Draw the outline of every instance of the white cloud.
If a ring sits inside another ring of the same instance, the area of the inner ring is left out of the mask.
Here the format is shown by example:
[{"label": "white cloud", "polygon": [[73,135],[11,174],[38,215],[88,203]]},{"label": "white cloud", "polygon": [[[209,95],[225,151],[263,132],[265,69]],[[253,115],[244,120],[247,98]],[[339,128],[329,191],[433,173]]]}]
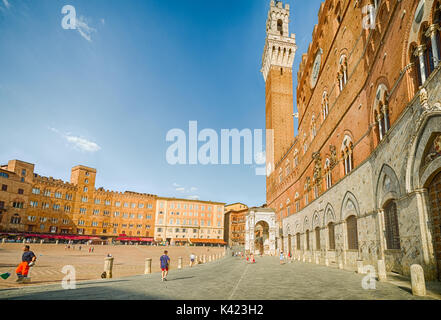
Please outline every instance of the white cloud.
[{"label": "white cloud", "polygon": [[187,199],[192,200],[199,200],[200,198],[200,197],[196,195],[191,195],[193,196],[188,196]]},{"label": "white cloud", "polygon": [[195,187],[191,187],[190,190],[190,192],[194,192],[198,190],[199,189]]},{"label": "white cloud", "polygon": [[91,35],[94,32],[96,32],[96,29],[93,28],[88,25],[86,18],[85,18],[82,16],[76,18],[76,28],[80,34],[83,38],[90,42],[92,42]]},{"label": "white cloud", "polygon": [[2,0],[3,2],[3,3],[8,10],[11,6],[9,2],[7,1],[9,0]]},{"label": "white cloud", "polygon": [[178,188],[176,187],[180,187],[180,185],[175,182],[174,184],[173,182],[173,187]]},{"label": "white cloud", "polygon": [[69,134],[70,133],[66,134],[61,133],[58,129],[51,127],[48,129],[59,135],[64,139],[71,145],[72,145],[74,149],[85,152],[90,152],[92,153],[101,150],[101,147],[96,143],[81,137],[76,136]]},{"label": "white cloud", "polygon": [[183,193],[185,192],[185,188],[183,187],[179,187],[175,189],[177,190],[176,191]]},{"label": "white cloud", "polygon": [[105,19],[103,17],[101,20],[102,25],[105,25]]},{"label": "white cloud", "polygon": [[94,142],[88,140],[80,137],[66,135],[65,138],[69,143],[73,144],[74,148],[81,150],[79,151],[94,152],[98,151],[102,148],[99,145]]}]

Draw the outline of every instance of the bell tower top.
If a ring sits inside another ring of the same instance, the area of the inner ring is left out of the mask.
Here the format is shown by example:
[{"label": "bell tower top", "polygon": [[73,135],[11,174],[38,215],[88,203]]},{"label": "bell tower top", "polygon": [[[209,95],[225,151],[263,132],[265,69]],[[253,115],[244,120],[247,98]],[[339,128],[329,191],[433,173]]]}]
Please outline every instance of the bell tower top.
[{"label": "bell tower top", "polygon": [[290,7],[287,3],[284,7],[282,1],[277,1],[271,0],[266,26],[266,41],[262,61],[262,71],[265,81],[266,81],[271,66],[278,66],[292,69],[292,67],[297,47],[294,34],[289,35],[289,27]]},{"label": "bell tower top", "polygon": [[277,1],[277,3],[273,0],[272,0],[270,4],[270,10],[268,14],[267,24],[267,28],[266,30],[267,34],[282,35],[289,36],[289,12],[290,8],[289,4],[285,4],[285,7],[283,7],[282,1]]}]

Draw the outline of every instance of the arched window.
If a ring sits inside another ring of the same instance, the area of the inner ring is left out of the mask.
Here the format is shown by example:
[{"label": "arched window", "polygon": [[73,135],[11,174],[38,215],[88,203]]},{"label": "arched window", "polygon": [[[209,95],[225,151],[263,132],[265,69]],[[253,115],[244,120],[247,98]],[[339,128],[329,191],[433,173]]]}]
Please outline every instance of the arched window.
[{"label": "arched window", "polygon": [[351,140],[349,136],[346,136],[344,140],[343,139],[342,150],[342,156],[344,160],[344,171],[345,175],[349,174],[353,169],[353,145]]},{"label": "arched window", "polygon": [[325,162],[325,167],[324,167],[326,182],[326,188],[327,190],[332,187],[332,174],[331,170],[330,161],[328,157]]},{"label": "arched window", "polygon": [[317,133],[316,130],[315,116],[313,114],[311,122],[311,141],[313,141]]},{"label": "arched window", "polygon": [[346,86],[348,79],[348,75],[347,71],[348,67],[347,63],[347,59],[345,55],[342,55],[339,62],[339,71],[337,76],[338,80],[339,88],[340,92],[344,90],[342,89]]},{"label": "arched window", "polygon": [[320,228],[318,227],[315,228],[316,245],[316,250],[320,250],[321,249],[320,240]]},{"label": "arched window", "polygon": [[301,248],[301,246],[300,233],[297,233],[296,236],[296,246],[297,250],[300,250]]},{"label": "arched window", "polygon": [[309,234],[309,230],[307,230],[306,233],[306,250],[310,250],[310,243]]},{"label": "arched window", "polygon": [[441,29],[440,31],[441,23],[441,3],[439,0],[435,6],[433,17],[433,24],[429,28],[427,35],[432,43],[433,56],[435,69],[441,62]]},{"label": "arched window", "polygon": [[386,236],[387,248],[390,249],[400,249],[400,242],[399,229],[398,220],[397,207],[395,201],[390,201],[384,208],[384,216]]},{"label": "arched window", "polygon": [[435,67],[434,51],[432,45],[430,28],[429,27],[425,27],[422,32],[420,42],[421,40],[421,45],[423,45],[424,54],[424,58],[426,74],[426,78],[430,76],[430,74],[434,71]]},{"label": "arched window", "polygon": [[332,222],[331,221],[328,225],[329,243],[329,249],[331,250],[335,250],[335,232],[334,223]]},{"label": "arched window", "polygon": [[341,10],[341,6],[340,2],[339,2],[336,7],[335,12],[336,19],[338,24],[340,24],[342,21]]},{"label": "arched window", "polygon": [[279,19],[277,22],[277,30],[281,33],[279,34],[283,35],[283,23],[282,19]]},{"label": "arched window", "polygon": [[411,58],[410,60],[413,66],[413,71],[414,69],[413,76],[416,88],[414,89],[418,90],[419,87],[423,85],[422,78],[422,72],[420,63],[419,59],[418,48],[415,44],[411,48],[410,52]]},{"label": "arched window", "polygon": [[374,105],[374,110],[375,119],[377,126],[378,138],[380,142],[385,136],[387,132],[390,128],[390,121],[388,104],[387,99],[387,88],[384,84],[380,84],[377,90]]},{"label": "arched window", "polygon": [[326,119],[329,113],[329,104],[327,92],[326,91],[323,93],[322,100],[322,108],[323,122]]},{"label": "arched window", "polygon": [[355,216],[349,216],[346,221],[347,225],[348,249],[351,250],[358,250],[358,235],[357,224],[357,220]]},{"label": "arched window", "polygon": [[288,159],[285,165],[285,173],[287,177],[290,173],[290,163]]}]

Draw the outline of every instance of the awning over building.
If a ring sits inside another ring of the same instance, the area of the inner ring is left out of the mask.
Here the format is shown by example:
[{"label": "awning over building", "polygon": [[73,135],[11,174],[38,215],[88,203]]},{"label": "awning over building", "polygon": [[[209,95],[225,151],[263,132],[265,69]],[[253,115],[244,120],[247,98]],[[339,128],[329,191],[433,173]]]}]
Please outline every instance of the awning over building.
[{"label": "awning over building", "polygon": [[149,238],[133,237],[119,237],[114,240],[119,241],[125,241],[142,242],[153,242],[154,240],[153,238]]},{"label": "awning over building", "polygon": [[190,239],[190,243],[194,243],[194,244],[198,243],[207,244],[219,244],[224,245],[227,243],[224,240],[220,239]]}]

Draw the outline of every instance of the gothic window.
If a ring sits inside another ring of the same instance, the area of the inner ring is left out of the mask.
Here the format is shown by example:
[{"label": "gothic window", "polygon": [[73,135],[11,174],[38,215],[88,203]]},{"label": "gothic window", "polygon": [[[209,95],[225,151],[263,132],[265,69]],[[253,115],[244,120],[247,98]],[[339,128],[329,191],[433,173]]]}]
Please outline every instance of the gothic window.
[{"label": "gothic window", "polygon": [[318,227],[315,228],[316,244],[316,250],[320,250],[321,249],[320,240],[320,228]]},{"label": "gothic window", "polygon": [[282,19],[279,19],[277,22],[277,29],[279,33],[280,31],[280,35],[283,35],[283,23]]},{"label": "gothic window", "polygon": [[327,190],[332,187],[332,174],[331,170],[330,161],[328,157],[325,162],[325,169],[324,167],[326,182],[326,188]]},{"label": "gothic window", "polygon": [[310,243],[309,234],[309,230],[307,230],[306,233],[306,250],[310,250]]},{"label": "gothic window", "polygon": [[390,201],[384,208],[384,216],[386,236],[387,248],[390,249],[400,249],[400,241],[398,221],[397,208],[395,201]]},{"label": "gothic window", "polygon": [[410,59],[413,66],[413,77],[416,91],[423,84],[422,81],[422,72],[418,56],[418,52],[417,47],[416,45],[412,46],[410,51],[411,59]]},{"label": "gothic window", "polygon": [[421,44],[424,45],[424,58],[426,73],[426,77],[429,77],[432,72],[433,72],[435,68],[434,59],[434,53],[432,48],[432,44],[429,27],[425,27],[421,35]]},{"label": "gothic window", "polygon": [[315,117],[313,114],[311,122],[311,141],[313,141],[317,133],[316,130]]},{"label": "gothic window", "polygon": [[335,12],[336,18],[338,25],[340,24],[342,20],[341,11],[341,6],[340,2],[339,2],[336,7]]},{"label": "gothic window", "polygon": [[332,222],[331,221],[328,225],[329,243],[329,249],[331,250],[335,250],[335,232],[334,223]]},{"label": "gothic window", "polygon": [[290,163],[288,159],[287,162],[285,166],[286,175],[287,177],[290,173]]},{"label": "gothic window", "polygon": [[301,248],[300,233],[297,233],[296,236],[296,246],[297,250],[300,250]]},{"label": "gothic window", "polygon": [[[434,17],[434,24],[438,27],[435,31],[436,42],[438,51],[438,59],[440,59],[441,60],[441,16],[441,2],[436,3],[436,7]],[[438,61],[438,65],[440,62],[441,61]]]},{"label": "gothic window", "polygon": [[347,71],[348,67],[347,63],[347,59],[345,55],[342,55],[339,62],[339,69],[338,76],[337,74],[339,88],[340,92],[344,90],[342,89],[346,86],[348,79],[348,73]]},{"label": "gothic window", "polygon": [[282,168],[280,168],[279,171],[279,183],[281,183],[283,179]]},{"label": "gothic window", "polygon": [[343,162],[344,164],[344,171],[345,175],[349,174],[353,169],[353,145],[351,139],[347,136],[346,136],[343,142],[342,149],[342,156],[344,160]]},{"label": "gothic window", "polygon": [[390,128],[390,121],[388,104],[387,97],[387,89],[385,85],[381,84],[378,88],[377,91],[374,104],[374,109],[375,109],[374,113],[379,141],[383,140],[387,132]]},{"label": "gothic window", "polygon": [[314,199],[317,199],[319,196],[319,190],[318,185],[315,185],[314,188]]},{"label": "gothic window", "polygon": [[347,227],[348,245],[348,249],[351,250],[358,250],[358,237],[357,222],[357,218],[354,216],[350,216],[346,221]]},{"label": "gothic window", "polygon": [[322,101],[322,108],[323,122],[326,119],[329,113],[329,103],[328,98],[326,90],[323,94]]}]

